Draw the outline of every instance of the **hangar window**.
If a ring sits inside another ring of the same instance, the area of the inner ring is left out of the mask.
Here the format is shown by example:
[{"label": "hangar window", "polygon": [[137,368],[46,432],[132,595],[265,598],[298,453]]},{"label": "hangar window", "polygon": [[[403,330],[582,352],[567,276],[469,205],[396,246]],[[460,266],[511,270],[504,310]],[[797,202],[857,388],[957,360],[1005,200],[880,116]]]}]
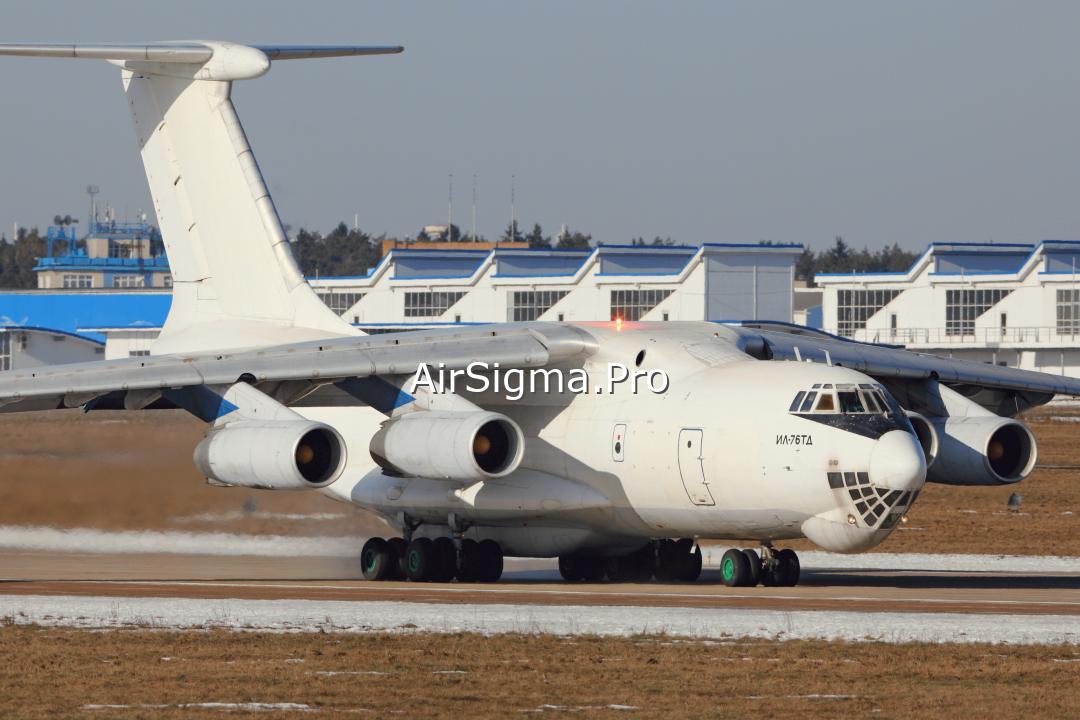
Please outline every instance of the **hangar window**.
[{"label": "hangar window", "polygon": [[543,291],[511,291],[510,316],[511,321],[535,321],[569,293],[567,290],[545,290]]},{"label": "hangar window", "polygon": [[946,336],[953,336],[974,335],[976,319],[1011,293],[1010,289],[972,289],[968,290],[946,290]]},{"label": "hangar window", "polygon": [[672,294],[673,290],[669,289],[650,289],[646,290],[611,290],[611,320],[620,319],[630,321],[640,320],[647,313]]},{"label": "hangar window", "polygon": [[865,328],[867,320],[900,294],[902,290],[839,290],[837,300],[837,331],[839,335],[847,337],[854,335],[856,331]]},{"label": "hangar window", "polygon": [[417,292],[405,292],[404,297],[404,317],[438,317],[459,301],[466,293],[462,291],[452,292],[430,292],[421,291]]},{"label": "hangar window", "polygon": [[346,313],[358,302],[364,297],[364,293],[354,292],[342,292],[326,289],[315,291],[319,298],[333,311],[340,316]]},{"label": "hangar window", "polygon": [[1056,293],[1056,328],[1058,333],[1071,335],[1080,334],[1080,289],[1058,289]]}]

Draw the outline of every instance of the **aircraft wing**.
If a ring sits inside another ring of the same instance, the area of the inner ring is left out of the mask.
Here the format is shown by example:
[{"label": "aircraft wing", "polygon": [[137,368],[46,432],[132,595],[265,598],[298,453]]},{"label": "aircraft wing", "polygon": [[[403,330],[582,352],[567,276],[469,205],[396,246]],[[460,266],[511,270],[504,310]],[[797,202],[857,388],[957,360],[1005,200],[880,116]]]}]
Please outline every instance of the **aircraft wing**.
[{"label": "aircraft wing", "polygon": [[[733,328],[740,337],[739,343],[746,352],[761,359],[810,361],[835,364],[855,369],[883,382],[896,381],[936,381],[955,388],[994,412],[1014,414],[1025,407],[1044,403],[1057,394],[1080,396],[1080,379],[1065,376],[942,357],[909,351],[899,346],[876,345],[854,341],[812,329],[764,322],[742,324]],[[1000,406],[1005,397],[1007,407]]]},{"label": "aircraft wing", "polygon": [[526,325],[497,325],[442,329],[340,338],[216,354],[177,354],[51,366],[0,373],[0,412],[80,407],[109,396],[111,405],[133,408],[146,406],[164,390],[233,384],[250,376],[254,381],[330,383],[349,378],[363,378],[378,375],[412,374],[421,364],[442,364],[446,369],[465,368],[477,359],[506,368],[537,367],[590,355],[596,349],[592,337],[572,326],[547,323],[530,323]]}]

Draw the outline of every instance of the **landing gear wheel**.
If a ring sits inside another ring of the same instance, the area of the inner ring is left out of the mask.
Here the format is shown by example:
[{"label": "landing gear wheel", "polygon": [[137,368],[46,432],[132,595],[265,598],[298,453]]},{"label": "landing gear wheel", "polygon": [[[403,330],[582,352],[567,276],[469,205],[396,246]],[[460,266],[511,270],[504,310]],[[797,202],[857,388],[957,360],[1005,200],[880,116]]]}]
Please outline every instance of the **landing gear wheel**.
[{"label": "landing gear wheel", "polygon": [[479,545],[475,540],[470,539],[466,539],[462,541],[459,567],[457,571],[457,579],[462,582],[476,582],[479,578],[482,572],[482,560]]},{"label": "landing gear wheel", "polygon": [[581,561],[583,580],[587,582],[603,582],[605,575],[605,564],[603,558],[593,557],[582,557]]},{"label": "landing gear wheel", "polygon": [[388,544],[383,538],[373,537],[368,540],[363,547],[361,554],[361,570],[365,580],[373,581],[386,579],[392,570],[392,558]]},{"label": "landing gear wheel", "polygon": [[676,544],[670,540],[662,540],[657,543],[655,563],[653,573],[657,581],[664,582],[671,582],[677,579],[677,566],[678,560],[675,549]]},{"label": "landing gear wheel", "polygon": [[681,582],[696,582],[701,574],[703,561],[700,546],[695,546],[691,539],[681,539],[675,543],[674,557],[677,558],[677,567],[675,579]]},{"label": "landing gear wheel", "polygon": [[729,549],[723,554],[721,562],[721,577],[724,584],[730,587],[741,587],[749,585],[751,577],[750,564],[745,554],[740,549]]},{"label": "landing gear wheel", "polygon": [[480,567],[483,569],[477,580],[481,582],[495,582],[499,580],[503,571],[503,553],[498,543],[490,539],[486,539],[479,542],[478,548],[481,559]]},{"label": "landing gear wheel", "polygon": [[789,549],[784,549],[774,553],[770,562],[766,563],[763,569],[762,582],[765,586],[790,587],[797,585],[800,575],[800,564],[796,553]]},{"label": "landing gear wheel", "polygon": [[432,541],[432,548],[435,561],[430,581],[443,583],[452,581],[457,571],[457,551],[452,539],[448,537],[438,537]]},{"label": "landing gear wheel", "polygon": [[586,559],[578,555],[561,555],[558,560],[558,567],[561,577],[568,582],[579,582],[585,579],[584,567]]},{"label": "landing gear wheel", "polygon": [[415,581],[426,581],[430,579],[437,565],[437,561],[432,548],[432,541],[428,538],[415,538],[409,543],[405,557],[405,567],[408,579]]},{"label": "landing gear wheel", "polygon": [[390,566],[386,578],[388,580],[402,580],[407,578],[407,575],[404,564],[408,544],[402,537],[395,537],[387,540],[387,547],[390,558]]},{"label": "landing gear wheel", "polygon": [[750,580],[747,586],[756,586],[760,582],[763,569],[762,560],[756,551],[752,549],[743,549],[742,552],[747,558],[750,570]]}]

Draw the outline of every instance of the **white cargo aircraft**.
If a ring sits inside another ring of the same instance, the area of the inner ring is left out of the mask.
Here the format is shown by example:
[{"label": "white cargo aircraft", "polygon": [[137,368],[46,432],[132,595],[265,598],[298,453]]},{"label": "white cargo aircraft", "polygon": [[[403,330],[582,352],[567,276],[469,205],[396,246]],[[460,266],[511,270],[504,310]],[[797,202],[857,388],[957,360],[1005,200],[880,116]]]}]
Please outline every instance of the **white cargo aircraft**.
[{"label": "white cargo aircraft", "polygon": [[[556,557],[566,580],[696,580],[701,572],[700,539],[760,542],[762,552],[729,550],[721,561],[721,578],[729,585],[795,585],[800,573],[796,554],[773,544],[804,536],[828,551],[858,552],[878,545],[903,521],[926,480],[963,485],[995,485],[1019,482],[1036,464],[1036,440],[1013,416],[1060,393],[1080,395],[1080,380],[916,354],[901,349],[856,343],[804,328],[767,323],[717,324],[703,322],[521,323],[364,336],[321,303],[301,274],[231,100],[232,82],[260,77],[278,60],[399,53],[400,47],[251,46],[203,41],[134,45],[1,45],[0,55],[103,59],[119,67],[174,280],[172,308],[151,356],[0,373],[0,407],[4,412],[58,408],[119,409],[183,408],[210,424],[193,460],[213,484],[281,490],[312,489],[376,513],[402,536],[368,541],[359,555],[363,573],[370,579],[493,581],[501,575],[503,556]],[[560,371],[589,379],[588,392],[555,387],[527,392],[514,402],[504,388],[473,392],[416,382],[418,368],[464,371],[493,380],[499,371]],[[663,392],[643,388],[644,377],[605,387],[617,367],[667,376]]]}]

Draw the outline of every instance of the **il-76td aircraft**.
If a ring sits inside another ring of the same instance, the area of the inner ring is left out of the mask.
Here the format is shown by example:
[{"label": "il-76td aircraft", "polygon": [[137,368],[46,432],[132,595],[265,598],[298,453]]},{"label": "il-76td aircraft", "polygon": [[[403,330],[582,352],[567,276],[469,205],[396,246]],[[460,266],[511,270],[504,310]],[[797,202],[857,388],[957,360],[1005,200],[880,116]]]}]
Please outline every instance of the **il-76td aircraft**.
[{"label": "il-76td aircraft", "polygon": [[1014,416],[1059,394],[1080,395],[1080,380],[916,354],[896,348],[857,343],[803,328],[765,323],[717,324],[704,322],[520,323],[364,336],[321,303],[301,274],[230,97],[232,82],[263,76],[277,60],[399,53],[400,47],[251,46],[203,41],[129,45],[1,45],[0,55],[103,59],[118,66],[174,279],[172,309],[150,356],[0,373],[0,409],[7,412],[65,408],[133,410],[181,407],[209,424],[194,454],[195,465],[213,484],[273,490],[314,490],[384,517],[400,536],[369,539],[360,551],[361,572],[370,579],[493,581],[501,576],[504,555],[557,558],[566,580],[697,580],[701,571],[700,539],[752,541],[762,550],[729,550],[721,560],[721,577],[728,585],[796,585],[800,573],[796,554],[776,545],[802,536],[828,551],[855,553],[878,545],[904,520],[926,481],[975,486],[1016,483],[1029,474],[1036,461],[1036,439]]}]

